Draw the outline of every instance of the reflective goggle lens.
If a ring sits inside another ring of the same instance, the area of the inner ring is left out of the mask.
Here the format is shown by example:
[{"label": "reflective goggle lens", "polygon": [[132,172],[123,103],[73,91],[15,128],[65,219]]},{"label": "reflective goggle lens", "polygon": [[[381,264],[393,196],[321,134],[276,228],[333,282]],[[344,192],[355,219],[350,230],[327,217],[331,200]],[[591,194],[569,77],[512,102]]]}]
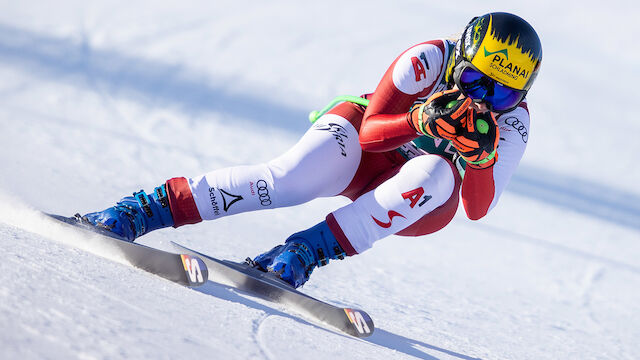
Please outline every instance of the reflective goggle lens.
[{"label": "reflective goggle lens", "polygon": [[471,98],[475,100],[481,100],[491,105],[493,110],[500,111],[512,108],[518,104],[524,97],[523,93],[511,88],[502,85],[490,78],[470,67],[466,67],[462,72],[460,76],[460,85],[463,91]]}]

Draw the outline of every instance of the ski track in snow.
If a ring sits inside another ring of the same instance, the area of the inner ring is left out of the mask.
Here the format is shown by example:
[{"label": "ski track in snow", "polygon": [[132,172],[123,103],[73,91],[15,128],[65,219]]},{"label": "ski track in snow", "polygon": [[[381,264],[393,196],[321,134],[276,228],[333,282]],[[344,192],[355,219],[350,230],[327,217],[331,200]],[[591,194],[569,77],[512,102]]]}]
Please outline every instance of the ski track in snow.
[{"label": "ski track in snow", "polygon": [[[532,128],[527,154],[496,209],[480,222],[470,222],[460,211],[450,226],[433,236],[413,239],[391,237],[365,253],[317,270],[303,290],[311,295],[366,310],[376,322],[376,332],[368,339],[355,339],[306,320],[283,308],[213,282],[195,290],[187,289],[128,266],[120,254],[42,218],[39,210],[69,215],[103,208],[135,190],[152,188],[171,176],[192,176],[218,167],[267,161],[292,145],[307,127],[306,114],[339,94],[357,94],[372,90],[391,60],[409,45],[455,31],[472,16],[503,4],[468,2],[429,4],[371,2],[367,4],[327,2],[307,4],[280,2],[245,4],[196,2],[190,6],[155,3],[69,2],[50,8],[36,1],[7,5],[0,17],[0,164],[0,250],[6,257],[0,266],[0,359],[138,358],[170,359],[188,357],[244,358],[463,359],[637,359],[640,334],[640,197],[633,182],[640,174],[632,154],[640,153],[640,145],[600,131],[603,116],[577,104],[589,98],[611,99],[610,89],[616,89],[619,103],[631,103],[640,75],[634,65],[638,50],[616,51],[639,30],[629,3],[584,1],[580,6],[547,2],[509,6],[539,27],[546,52],[542,72],[530,96]],[[150,233],[141,243],[166,249],[173,240],[234,261],[261,252],[346,202],[326,198],[300,207],[240,215],[196,226]],[[630,135],[640,131],[635,115],[626,107],[610,107],[606,114]],[[625,81],[590,75],[594,68],[625,68]],[[424,11],[443,12],[425,24]],[[578,60],[572,56],[588,46],[591,54]],[[604,31],[595,31],[589,20],[597,17]],[[576,85],[566,91],[566,81]],[[611,11],[623,6],[630,11]]]},{"label": "ski track in snow", "polygon": [[598,284],[603,278],[606,274],[606,270],[602,266],[598,266],[593,269],[587,271],[584,276],[583,284],[583,288],[580,296],[582,300],[582,305],[588,313],[590,318],[597,327],[600,323],[593,309],[592,310],[591,302],[593,294],[596,290],[595,288]]},{"label": "ski track in snow", "polygon": [[266,359],[275,359],[275,357],[269,352],[268,348],[268,344],[265,343],[261,334],[262,324],[272,315],[266,314],[258,319],[254,320],[254,331],[253,329],[254,338],[261,352],[261,355]]}]

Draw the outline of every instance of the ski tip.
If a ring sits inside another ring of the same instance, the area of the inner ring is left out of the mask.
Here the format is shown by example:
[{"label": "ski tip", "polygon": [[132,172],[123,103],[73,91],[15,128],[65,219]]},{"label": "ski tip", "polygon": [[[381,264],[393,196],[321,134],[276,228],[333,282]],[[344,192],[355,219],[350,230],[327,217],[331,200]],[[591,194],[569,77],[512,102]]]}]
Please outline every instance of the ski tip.
[{"label": "ski tip", "polygon": [[174,248],[180,252],[184,251],[188,251],[195,252],[195,251],[180,244],[174,241],[170,241],[170,243]]},{"label": "ski tip", "polygon": [[188,283],[188,286],[193,287],[199,286],[204,284],[208,279],[208,269],[205,263],[198,257],[190,255],[184,254],[180,254],[180,255]]},{"label": "ski tip", "polygon": [[45,213],[40,213],[45,216],[45,218],[58,221],[61,222],[71,225],[76,226],[80,223],[79,219],[74,216],[72,217],[60,215],[59,214]]},{"label": "ski tip", "polygon": [[42,213],[46,218],[54,220],[74,227],[79,229],[100,235],[115,239],[117,240],[131,243],[132,241],[118,235],[114,233],[103,228],[92,225],[85,221],[80,214],[76,214],[70,217],[56,214],[46,213]]},{"label": "ski tip", "polygon": [[372,335],[375,328],[373,321],[369,315],[365,312],[361,310],[354,309],[348,308],[343,308],[349,322],[348,328],[344,330],[348,333],[356,337],[362,338]]}]

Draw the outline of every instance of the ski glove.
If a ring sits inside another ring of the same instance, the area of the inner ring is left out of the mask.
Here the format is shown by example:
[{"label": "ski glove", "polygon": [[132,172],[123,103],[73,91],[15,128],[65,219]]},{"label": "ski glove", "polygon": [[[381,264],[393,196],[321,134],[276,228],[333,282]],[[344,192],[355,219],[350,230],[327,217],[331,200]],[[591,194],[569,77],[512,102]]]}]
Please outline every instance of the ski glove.
[{"label": "ski glove", "polygon": [[408,114],[408,122],[415,130],[425,135],[436,138],[440,138],[450,140],[454,139],[463,126],[464,120],[467,115],[469,106],[471,105],[472,100],[468,98],[457,100],[461,93],[459,90],[448,90],[448,91],[436,93],[428,99],[425,103],[414,106]]},{"label": "ski glove", "polygon": [[467,162],[467,166],[478,169],[490,168],[497,160],[497,150],[499,139],[499,130],[496,119],[491,112],[479,114],[473,109],[468,109],[463,125],[453,140],[452,143],[462,158]]}]

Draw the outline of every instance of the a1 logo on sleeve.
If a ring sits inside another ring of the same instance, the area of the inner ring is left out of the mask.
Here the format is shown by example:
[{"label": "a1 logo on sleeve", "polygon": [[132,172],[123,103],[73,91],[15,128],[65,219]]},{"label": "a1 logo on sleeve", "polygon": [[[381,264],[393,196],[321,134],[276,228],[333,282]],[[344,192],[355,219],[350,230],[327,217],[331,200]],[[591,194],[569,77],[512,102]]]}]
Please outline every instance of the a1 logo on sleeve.
[{"label": "a1 logo on sleeve", "polygon": [[423,79],[426,79],[426,70],[429,70],[429,63],[424,52],[422,52],[419,57],[414,56],[410,58],[413,65],[415,76],[415,81],[418,82]]},{"label": "a1 logo on sleeve", "polygon": [[427,89],[431,88],[438,79],[441,72],[443,61],[443,54],[439,47],[432,44],[421,44],[409,49],[399,57],[394,67],[392,76],[394,85],[402,92],[410,95],[421,94]]}]

